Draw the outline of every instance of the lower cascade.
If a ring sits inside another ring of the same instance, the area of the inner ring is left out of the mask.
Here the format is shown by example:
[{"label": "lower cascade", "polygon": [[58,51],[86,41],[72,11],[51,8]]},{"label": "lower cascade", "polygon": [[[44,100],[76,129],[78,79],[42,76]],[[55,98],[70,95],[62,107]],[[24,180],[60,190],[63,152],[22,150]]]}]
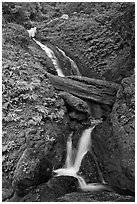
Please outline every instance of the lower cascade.
[{"label": "lower cascade", "polygon": [[65,168],[54,170],[55,176],[72,176],[78,179],[78,183],[81,190],[82,189],[84,191],[94,191],[106,189],[107,187],[102,184],[96,183],[91,183],[87,184],[83,178],[77,174],[81,165],[82,160],[84,156],[88,151],[90,149],[91,143],[91,134],[98,122],[95,122],[97,123],[93,126],[83,131],[83,133],[79,141],[76,156],[74,155],[74,151],[72,145],[72,134],[68,137],[67,146],[67,155],[66,159]]}]

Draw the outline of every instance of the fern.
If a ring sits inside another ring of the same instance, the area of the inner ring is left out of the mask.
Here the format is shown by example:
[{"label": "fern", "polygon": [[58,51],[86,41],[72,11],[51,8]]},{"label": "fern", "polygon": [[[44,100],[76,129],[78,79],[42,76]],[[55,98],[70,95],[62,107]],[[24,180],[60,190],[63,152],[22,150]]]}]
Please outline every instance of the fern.
[{"label": "fern", "polygon": [[5,122],[9,122],[14,121],[16,122],[20,120],[20,118],[17,114],[13,112],[10,112],[6,115],[8,116],[3,117],[3,119]]},{"label": "fern", "polygon": [[35,115],[37,116],[33,116],[28,122],[28,126],[32,125],[36,126],[35,125],[41,124],[40,123],[42,119],[42,115]]}]

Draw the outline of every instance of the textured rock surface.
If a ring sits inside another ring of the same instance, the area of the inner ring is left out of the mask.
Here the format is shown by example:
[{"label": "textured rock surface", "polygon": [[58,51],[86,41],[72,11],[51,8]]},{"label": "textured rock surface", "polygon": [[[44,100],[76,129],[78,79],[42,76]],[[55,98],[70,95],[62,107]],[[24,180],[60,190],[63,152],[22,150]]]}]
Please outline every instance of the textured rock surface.
[{"label": "textured rock surface", "polygon": [[[73,121],[71,121],[63,101],[58,95],[58,93],[44,76],[46,70],[53,74],[57,74],[51,61],[39,47],[30,39],[26,30],[36,26],[38,31],[37,35],[37,39],[44,43],[49,44],[59,58],[59,62],[67,75],[71,75],[70,63],[55,51],[57,46],[76,62],[83,76],[112,81],[120,83],[122,79],[133,74],[134,70],[135,37],[134,26],[135,7],[133,2],[126,3],[124,2],[98,2],[48,2],[42,3],[22,2],[3,2],[2,8],[3,10],[3,51],[2,55],[3,59],[3,81],[2,90],[3,95],[2,100],[3,104],[3,130],[2,134],[3,144],[2,154],[3,170],[3,200],[12,196],[13,190],[11,185],[13,178],[14,171],[19,159],[26,148],[42,148],[45,152],[46,156],[50,159],[55,168],[62,167],[65,161],[66,153],[66,140],[72,129],[74,136],[74,146],[76,146],[83,129],[90,125],[87,121],[78,121],[78,115],[71,114]],[[94,151],[98,158],[100,168],[105,178],[109,182],[119,187],[133,189],[134,179],[132,169],[134,165],[134,158],[133,137],[134,132],[133,125],[134,121],[132,111],[134,101],[130,87],[132,79],[128,78],[123,80],[122,87],[114,107],[112,115],[108,118],[107,122],[102,124],[96,129],[97,134],[94,140]],[[29,200],[35,200],[37,194],[35,188],[34,192],[29,194]],[[70,17],[66,20],[59,18],[66,12]],[[99,105],[93,111],[101,115]],[[110,107],[103,106],[104,112]],[[111,201],[111,193],[107,198]],[[87,199],[83,197],[83,202]],[[123,97],[123,90],[125,91]]]},{"label": "textured rock surface", "polygon": [[135,177],[135,120],[135,116],[134,97],[135,87],[134,76],[123,79],[121,87],[118,91],[116,101],[113,107],[112,112],[109,118],[104,122],[96,127],[92,134],[93,146],[94,151],[96,155],[105,179],[109,184],[125,189],[130,189],[128,190],[134,191],[135,185],[134,187]]},{"label": "textured rock surface", "polygon": [[84,157],[81,163],[81,164],[78,174],[82,176],[85,179],[86,183],[102,183],[102,175],[101,175],[96,162],[94,155],[90,152],[88,151],[86,155]]},{"label": "textured rock surface", "polygon": [[131,196],[125,196],[119,195],[115,193],[111,192],[89,192],[85,193],[81,192],[82,193],[75,192],[77,193],[73,192],[75,193],[70,193],[66,195],[56,199],[55,201],[60,202],[108,202],[106,201],[111,202],[134,202],[135,200],[135,198]]},{"label": "textured rock surface", "polygon": [[18,160],[17,166],[14,173],[13,182],[13,187],[15,191],[18,195],[24,195],[28,193],[31,188],[39,184],[47,182],[52,176],[52,171],[53,167],[51,162],[46,158],[45,152],[37,149],[31,148],[29,148],[24,151],[19,161]]},{"label": "textured rock surface", "polygon": [[[3,200],[11,196],[13,176],[18,162],[22,154],[26,148],[31,148],[42,149],[55,168],[59,168],[64,164],[66,156],[66,141],[69,134],[71,132],[70,127],[70,119],[66,107],[62,98],[58,96],[58,92],[50,84],[48,79],[45,79],[43,73],[50,68],[50,64],[44,52],[29,38],[27,33],[23,27],[16,24],[10,23],[3,26],[3,92],[3,120],[2,157],[3,177],[2,181],[3,187]],[[80,135],[84,125],[78,124],[77,125],[77,120],[75,126],[80,125],[79,134]]]},{"label": "textured rock surface", "polygon": [[77,97],[72,95],[72,94],[65,92],[61,92],[59,95],[63,98],[66,104],[67,105],[69,106],[71,110],[75,110],[86,113],[88,112],[88,105],[81,99]]},{"label": "textured rock surface", "polygon": [[17,196],[18,195],[14,195],[14,197],[7,201],[14,202],[18,202],[16,201],[25,202],[54,202],[54,201],[56,198],[61,196],[67,193],[76,191],[78,186],[78,183],[76,178],[72,177],[65,176],[61,176],[59,177],[55,177],[51,179],[45,184],[39,185],[36,189],[32,190],[29,194],[22,198]]}]

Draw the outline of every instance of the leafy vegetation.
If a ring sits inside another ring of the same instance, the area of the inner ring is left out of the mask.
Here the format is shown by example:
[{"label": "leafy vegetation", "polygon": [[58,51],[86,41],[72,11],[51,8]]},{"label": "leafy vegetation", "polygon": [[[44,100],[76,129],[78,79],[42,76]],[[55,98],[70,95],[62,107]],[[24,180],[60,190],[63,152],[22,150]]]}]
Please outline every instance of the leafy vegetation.
[{"label": "leafy vegetation", "polygon": [[[134,25],[135,5],[131,2],[127,3],[119,2],[64,2],[2,2],[3,35],[2,44],[2,87],[3,127],[2,138],[3,146],[2,150],[3,172],[3,187],[6,189],[12,189],[12,180],[14,171],[19,158],[24,150],[28,147],[42,148],[46,151],[53,151],[52,157],[54,157],[54,162],[58,163],[61,159],[60,152],[64,150],[59,147],[54,152],[54,146],[57,142],[57,140],[64,141],[65,135],[68,135],[70,126],[66,108],[63,101],[50,83],[48,79],[44,77],[45,70],[55,74],[54,67],[50,59],[46,56],[44,51],[39,48],[28,35],[27,29],[36,26],[38,31],[36,37],[39,41],[53,44],[64,50],[68,56],[75,60],[82,74],[89,77],[103,78],[120,83],[124,77],[132,75],[134,71],[135,34]],[[60,18],[62,14],[69,14],[68,20],[64,20]],[[82,128],[81,124],[77,125],[74,120],[72,125],[78,129]],[[57,155],[58,161],[54,156]]]}]

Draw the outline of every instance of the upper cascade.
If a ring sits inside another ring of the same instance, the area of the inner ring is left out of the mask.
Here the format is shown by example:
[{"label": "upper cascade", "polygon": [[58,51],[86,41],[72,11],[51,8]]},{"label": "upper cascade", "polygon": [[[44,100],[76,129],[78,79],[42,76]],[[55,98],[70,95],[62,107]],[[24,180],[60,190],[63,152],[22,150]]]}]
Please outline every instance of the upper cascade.
[{"label": "upper cascade", "polygon": [[64,75],[58,63],[58,59],[56,57],[54,53],[50,48],[38,41],[33,38],[34,41],[40,46],[42,50],[44,50],[49,58],[51,59],[54,66],[58,74],[58,76],[63,77],[64,77]]},{"label": "upper cascade", "polygon": [[76,64],[71,58],[67,56],[63,50],[56,46],[56,47],[59,51],[60,52],[61,52],[64,57],[70,62],[71,66],[72,72],[74,72],[74,74],[78,75],[76,76],[81,76],[81,75],[78,68]]},{"label": "upper cascade", "polygon": [[[53,64],[58,74],[58,76],[64,77],[64,74],[58,62],[58,60],[56,56],[55,55],[54,51],[46,45],[43,44],[34,38],[36,34],[37,30],[37,29],[38,28],[34,27],[29,30],[27,30],[29,34],[29,37],[33,39],[41,48],[41,49],[45,51],[47,55],[52,61]],[[64,58],[68,60],[70,62],[72,74],[79,76],[81,76],[81,75],[77,66],[75,62],[69,57],[65,54],[65,52],[56,46],[56,49],[62,54]]]}]

